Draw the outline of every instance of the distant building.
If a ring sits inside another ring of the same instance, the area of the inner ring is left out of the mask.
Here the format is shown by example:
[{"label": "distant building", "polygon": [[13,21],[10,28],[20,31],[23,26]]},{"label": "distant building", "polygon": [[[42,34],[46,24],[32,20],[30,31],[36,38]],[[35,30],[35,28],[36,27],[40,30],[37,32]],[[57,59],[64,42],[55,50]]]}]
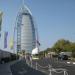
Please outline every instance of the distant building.
[{"label": "distant building", "polygon": [[61,52],[58,54],[62,55],[66,55],[70,57],[71,55],[72,57],[72,52]]},{"label": "distant building", "polygon": [[29,53],[33,52],[32,51],[36,46],[36,36],[35,27],[32,15],[30,11],[27,7],[23,5],[23,6],[20,10],[17,16],[17,50],[20,51],[24,50]]},{"label": "distant building", "polygon": [[47,56],[51,58],[56,55],[58,54],[55,52],[51,52],[53,51],[49,52],[48,52]]}]

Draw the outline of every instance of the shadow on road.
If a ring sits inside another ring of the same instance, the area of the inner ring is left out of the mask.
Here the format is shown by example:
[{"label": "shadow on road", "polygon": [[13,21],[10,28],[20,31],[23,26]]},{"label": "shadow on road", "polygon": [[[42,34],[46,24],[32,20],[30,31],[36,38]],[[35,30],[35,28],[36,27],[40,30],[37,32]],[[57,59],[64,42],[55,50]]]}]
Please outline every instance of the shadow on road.
[{"label": "shadow on road", "polygon": [[12,74],[13,75],[47,75],[43,73],[30,67],[26,64],[25,60],[20,60],[22,61],[19,61],[15,63],[10,66]]}]

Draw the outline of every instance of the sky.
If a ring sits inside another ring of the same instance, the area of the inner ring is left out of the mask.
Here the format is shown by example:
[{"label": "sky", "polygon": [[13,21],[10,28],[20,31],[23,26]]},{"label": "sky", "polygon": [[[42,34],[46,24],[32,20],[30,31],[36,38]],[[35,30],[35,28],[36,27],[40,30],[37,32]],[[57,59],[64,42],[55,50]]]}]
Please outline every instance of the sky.
[{"label": "sky", "polygon": [[[25,0],[25,5],[27,5],[27,6],[31,11],[35,21],[38,29],[39,41],[41,45],[40,46],[40,50],[46,50],[44,49],[52,47],[57,40],[62,39],[71,40],[69,41],[75,42],[75,0]],[[6,31],[8,31],[9,32],[8,39],[10,39],[10,37],[13,37],[13,28],[15,24],[16,20],[16,17],[18,12],[22,5],[22,0],[0,0],[0,10],[3,11],[3,18],[2,29],[2,33]],[[3,49],[3,37],[0,39],[2,43],[0,43],[0,45]],[[9,45],[9,42],[8,43]]]}]

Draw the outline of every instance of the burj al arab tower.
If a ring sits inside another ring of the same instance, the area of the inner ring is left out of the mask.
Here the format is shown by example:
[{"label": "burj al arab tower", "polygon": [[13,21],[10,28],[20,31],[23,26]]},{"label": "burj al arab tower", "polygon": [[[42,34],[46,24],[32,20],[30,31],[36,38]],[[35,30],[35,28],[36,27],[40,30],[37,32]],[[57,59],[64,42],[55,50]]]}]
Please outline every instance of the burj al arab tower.
[{"label": "burj al arab tower", "polygon": [[27,6],[23,3],[22,7],[21,8],[18,13],[17,18],[17,50],[20,51],[24,50],[28,52],[29,53],[33,52],[32,51],[36,46],[36,36],[37,38],[36,34],[37,36],[36,31],[36,27],[33,20],[33,17],[30,11]]}]

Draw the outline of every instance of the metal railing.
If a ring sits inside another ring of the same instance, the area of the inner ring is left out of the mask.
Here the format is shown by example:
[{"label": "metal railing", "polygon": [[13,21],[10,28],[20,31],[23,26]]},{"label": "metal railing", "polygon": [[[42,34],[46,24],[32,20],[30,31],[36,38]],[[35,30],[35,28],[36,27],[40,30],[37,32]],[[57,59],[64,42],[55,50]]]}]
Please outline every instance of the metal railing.
[{"label": "metal railing", "polygon": [[[35,64],[35,69],[43,72],[46,71],[48,71],[48,75],[53,75],[52,72],[57,73],[55,74],[60,74],[61,75],[61,73],[64,75],[68,75],[68,73],[66,69],[60,68],[53,68],[52,65],[48,64],[49,65],[45,66],[40,65],[37,61]],[[33,68],[34,68],[33,65],[32,61],[33,62],[31,59],[30,61],[26,60],[26,62],[28,65],[29,66]],[[45,69],[43,70],[39,70],[39,66],[41,69]]]},{"label": "metal railing", "polygon": [[53,68],[52,67],[49,63],[49,65],[44,67],[40,65],[36,62],[36,70],[38,70],[38,66],[45,69],[48,68],[49,72],[49,75],[52,75],[52,72],[62,75],[60,74],[63,73],[63,75],[68,75],[68,73],[66,69],[60,68],[55,68],[57,69]]}]

